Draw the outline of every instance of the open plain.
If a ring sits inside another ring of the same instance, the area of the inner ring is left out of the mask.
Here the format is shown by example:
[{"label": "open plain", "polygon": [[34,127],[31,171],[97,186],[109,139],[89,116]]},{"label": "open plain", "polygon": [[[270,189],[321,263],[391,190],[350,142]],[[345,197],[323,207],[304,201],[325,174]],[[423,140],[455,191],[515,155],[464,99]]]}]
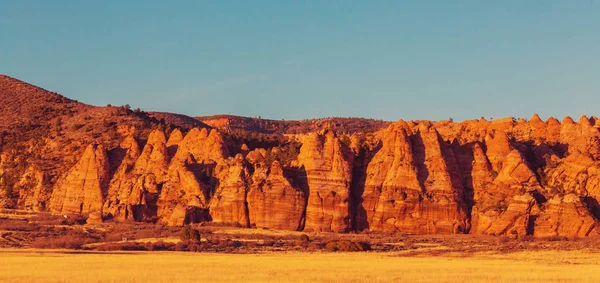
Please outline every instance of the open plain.
[{"label": "open plain", "polygon": [[404,256],[402,252],[390,253],[298,253],[236,254],[158,252],[78,253],[72,251],[24,249],[2,249],[0,253],[0,281],[5,282],[212,282],[411,282],[599,282],[600,254],[583,251],[553,251],[521,252],[504,254],[488,253],[466,254],[449,254],[441,256]]}]

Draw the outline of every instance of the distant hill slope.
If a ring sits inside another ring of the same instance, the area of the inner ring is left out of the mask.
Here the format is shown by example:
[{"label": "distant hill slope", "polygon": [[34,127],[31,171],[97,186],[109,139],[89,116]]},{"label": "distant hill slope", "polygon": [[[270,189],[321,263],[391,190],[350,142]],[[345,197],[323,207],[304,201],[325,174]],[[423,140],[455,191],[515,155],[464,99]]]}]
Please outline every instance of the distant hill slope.
[{"label": "distant hill slope", "polygon": [[317,119],[297,120],[277,120],[247,117],[231,115],[216,115],[212,116],[201,116],[195,118],[201,121],[212,127],[233,131],[238,131],[253,132],[267,134],[304,134],[318,131],[322,129],[328,129],[343,133],[353,134],[359,132],[373,132],[387,127],[391,122],[380,120],[364,118],[348,118],[334,117]]},{"label": "distant hill slope", "polygon": [[[206,127],[206,125],[193,118],[184,115],[164,112],[155,112],[133,111],[124,107],[115,107],[111,106],[103,107],[88,105],[68,98],[58,94],[5,75],[0,75],[0,121],[0,130],[9,131],[16,129],[21,131],[43,126],[52,127],[51,121],[57,124],[57,118],[61,121],[67,119],[71,122],[88,122],[99,119],[106,123],[115,122],[125,122],[134,126],[141,126],[145,123],[159,123],[185,129],[190,129],[196,127]],[[81,121],[73,121],[79,117]],[[112,119],[116,121],[105,121]]]},{"label": "distant hill slope", "polygon": [[177,127],[184,128],[189,129],[187,128],[202,127],[209,127],[206,124],[194,118],[185,115],[173,113],[163,112],[157,112],[153,111],[148,113],[148,117],[154,118],[167,124],[171,124]]},{"label": "distant hill slope", "polygon": [[52,183],[63,173],[74,164],[90,143],[97,143],[108,149],[114,148],[127,136],[134,136],[143,142],[152,130],[159,128],[169,131],[176,128],[185,131],[197,127],[209,127],[194,119],[180,114],[162,113],[149,113],[142,111],[133,111],[125,106],[110,106],[102,107],[89,105],[70,99],[58,94],[5,75],[0,75],[0,137],[0,151],[2,155],[0,162],[0,192],[18,182],[28,168],[34,166],[36,171],[42,172],[47,181]]},{"label": "distant hill slope", "polygon": [[0,75],[0,113],[0,129],[20,128],[27,125],[38,125],[61,115],[68,115],[84,111],[93,107],[67,98],[54,92],[51,92],[16,79],[4,75]]}]

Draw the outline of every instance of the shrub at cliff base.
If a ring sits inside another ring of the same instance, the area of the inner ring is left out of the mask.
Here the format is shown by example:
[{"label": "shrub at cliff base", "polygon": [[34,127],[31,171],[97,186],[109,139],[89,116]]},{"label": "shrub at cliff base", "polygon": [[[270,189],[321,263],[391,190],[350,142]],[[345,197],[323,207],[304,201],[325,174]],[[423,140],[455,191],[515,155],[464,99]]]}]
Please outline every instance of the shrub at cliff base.
[{"label": "shrub at cliff base", "polygon": [[63,235],[53,238],[37,238],[31,246],[35,248],[49,248],[58,249],[62,248],[67,249],[81,249],[85,243],[84,239],[82,237],[69,235]]},{"label": "shrub at cliff base", "polygon": [[298,241],[301,243],[306,243],[310,242],[310,238],[306,234],[302,234],[298,237]]},{"label": "shrub at cliff base", "polygon": [[371,250],[370,243],[345,240],[332,240],[325,245],[325,250],[332,252],[352,252],[367,251]]},{"label": "shrub at cliff base", "polygon": [[189,226],[185,226],[181,232],[180,237],[181,241],[194,241],[199,242],[201,239],[200,233],[198,230],[194,229]]}]

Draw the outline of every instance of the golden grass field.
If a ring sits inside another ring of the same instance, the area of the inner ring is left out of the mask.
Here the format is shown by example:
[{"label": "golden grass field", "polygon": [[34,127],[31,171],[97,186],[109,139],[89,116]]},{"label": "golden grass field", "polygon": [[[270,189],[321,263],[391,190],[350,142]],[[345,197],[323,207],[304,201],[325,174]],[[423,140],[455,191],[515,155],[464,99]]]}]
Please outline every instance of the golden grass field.
[{"label": "golden grass field", "polygon": [[503,282],[600,282],[600,254],[581,251],[560,251],[524,252],[504,254],[448,255],[441,257],[408,257],[395,253],[285,253],[263,254],[225,254],[158,252],[114,253],[66,253],[61,251],[0,249],[0,282],[480,282],[484,281]]}]

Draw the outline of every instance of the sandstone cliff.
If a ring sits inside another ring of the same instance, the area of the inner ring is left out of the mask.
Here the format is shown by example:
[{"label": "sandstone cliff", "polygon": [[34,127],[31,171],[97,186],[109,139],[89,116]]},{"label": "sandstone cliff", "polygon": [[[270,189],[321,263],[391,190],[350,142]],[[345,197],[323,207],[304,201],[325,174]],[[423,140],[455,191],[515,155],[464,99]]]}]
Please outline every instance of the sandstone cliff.
[{"label": "sandstone cliff", "polygon": [[249,226],[247,206],[248,180],[250,177],[247,166],[239,153],[237,156],[219,165],[216,169],[219,181],[219,185],[214,195],[211,199],[209,205],[210,214],[213,221],[224,223],[233,223],[245,226]]},{"label": "sandstone cliff", "polygon": [[86,214],[97,211],[101,211],[103,202],[107,192],[109,177],[109,165],[107,156],[103,147],[100,145],[93,144],[88,146],[79,162],[64,175],[56,184],[53,191],[50,206],[52,212],[63,214]]},{"label": "sandstone cliff", "polygon": [[264,228],[290,230],[303,230],[306,205],[306,192],[302,187],[296,186],[285,177],[283,169],[280,163],[276,161],[269,167],[264,166],[256,169],[253,176],[253,182],[247,197],[250,225],[259,228]]},{"label": "sandstone cliff", "polygon": [[544,237],[561,236],[572,238],[577,238],[586,237],[592,235],[599,235],[598,222],[591,214],[587,207],[583,204],[580,198],[574,194],[568,194],[564,196],[557,195],[548,201],[545,205],[544,211],[539,215],[535,221],[536,225],[533,232],[534,236]]},{"label": "sandstone cliff", "polygon": [[[83,104],[8,77],[0,76],[0,98],[3,102],[0,114],[0,203],[2,207],[88,216],[90,222],[111,221],[145,221],[173,225],[210,221],[260,228],[343,232],[354,230],[414,233],[463,233],[496,235],[548,237],[584,237],[599,234],[600,202],[600,121],[595,117],[582,116],[576,121],[569,117],[559,120],[551,117],[544,121],[536,114],[528,120],[508,118],[493,120],[480,119],[461,122],[400,121],[393,123],[348,118],[313,120],[307,123],[226,117],[220,130],[212,129],[184,115],[132,111],[127,107],[97,107]],[[260,135],[246,134],[260,128]]]},{"label": "sandstone cliff", "polygon": [[349,210],[351,178],[353,158],[354,157],[347,145],[342,144],[332,131],[324,134],[310,134],[304,142],[298,157],[298,162],[304,169],[306,173],[308,192],[308,201],[306,209],[306,219],[305,228],[317,231],[328,231],[343,232],[351,229],[351,211]]},{"label": "sandstone cliff", "polygon": [[[177,149],[169,165],[166,180],[163,185],[157,204],[158,209],[157,213],[162,222],[171,225],[181,225],[185,223],[209,219],[206,214],[210,199],[214,195],[218,181],[215,177],[217,166],[229,156],[221,135],[215,130],[198,129],[194,128],[186,134],[177,146]],[[174,136],[170,143],[176,144],[178,137]]]},{"label": "sandstone cliff", "polygon": [[396,230],[412,233],[461,233],[465,231],[467,218],[466,207],[463,201],[463,188],[458,176],[456,160],[448,147],[440,138],[437,132],[429,124],[420,126],[417,132],[413,134],[406,122],[400,121],[387,129],[384,135],[381,149],[377,153],[368,165],[366,182],[362,205],[367,213],[367,221],[371,231],[392,231]]},{"label": "sandstone cliff", "polygon": [[[498,235],[547,237],[552,236],[583,237],[598,233],[599,166],[593,149],[598,147],[598,132],[584,121],[549,126],[555,122],[545,122],[534,116],[530,122],[508,120],[465,122],[478,135],[464,136],[464,129],[455,134],[451,141],[446,139],[457,125],[448,123],[412,122],[398,121],[376,135],[375,146],[366,147],[359,145],[366,140],[354,137],[345,143],[332,131],[300,136],[301,148],[296,159],[286,165],[271,159],[282,151],[278,148],[246,148],[234,157],[230,157],[226,139],[216,130],[194,129],[184,135],[180,130],[173,131],[168,140],[164,132],[157,130],[149,134],[142,151],[139,147],[140,142],[129,136],[108,153],[99,145],[90,145],[81,158],[55,185],[49,207],[52,212],[88,214],[100,210],[103,220],[157,221],[170,225],[201,221],[212,221],[260,228],[343,232],[358,228],[381,232],[398,231],[408,233],[465,233]],[[36,200],[41,203],[43,176],[32,168],[22,176],[22,187],[34,186],[22,193],[24,206],[33,207]]]}]

